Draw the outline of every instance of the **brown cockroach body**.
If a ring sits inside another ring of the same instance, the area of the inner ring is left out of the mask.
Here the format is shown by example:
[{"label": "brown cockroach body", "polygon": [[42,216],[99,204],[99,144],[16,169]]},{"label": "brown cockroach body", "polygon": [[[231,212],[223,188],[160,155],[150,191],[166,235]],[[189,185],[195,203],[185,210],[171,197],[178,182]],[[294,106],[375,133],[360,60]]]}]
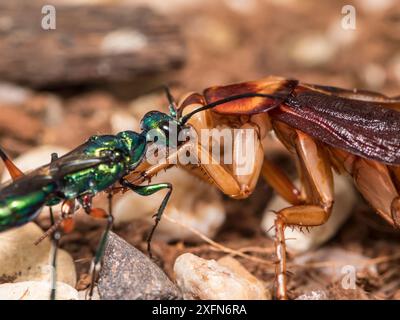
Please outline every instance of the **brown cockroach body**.
[{"label": "brown cockroach body", "polygon": [[[348,90],[325,86],[305,84],[298,81],[274,77],[270,77],[257,81],[207,88],[202,95],[195,93],[188,94],[178,106],[178,110],[186,115],[204,105],[204,112],[196,113],[188,122],[198,133],[202,129],[210,129],[219,127],[252,128],[257,131],[257,138],[254,142],[256,160],[249,175],[239,176],[234,174],[233,165],[216,164],[212,161],[192,167],[192,171],[218,187],[225,194],[234,198],[246,198],[252,193],[260,174],[272,188],[292,205],[277,212],[275,224],[276,231],[275,248],[278,261],[276,268],[276,295],[278,299],[287,299],[286,280],[286,253],[284,231],[286,226],[312,227],[325,223],[330,215],[334,201],[332,168],[340,174],[346,173],[353,177],[355,186],[367,201],[387,222],[396,227],[400,226],[400,98],[390,98],[380,94],[366,91]],[[302,186],[299,190],[280,168],[265,157],[261,141],[267,132],[272,130],[295,159]],[[168,164],[148,169],[145,176],[150,176]],[[201,144],[195,147],[201,149]]]},{"label": "brown cockroach body", "polygon": [[[212,161],[195,165],[184,165],[185,168],[217,187],[228,196],[239,199],[248,197],[253,191],[260,175],[280,195],[292,205],[276,212],[275,227],[276,231],[275,244],[275,251],[277,259],[276,270],[276,298],[287,299],[286,280],[286,252],[284,230],[286,226],[301,227],[319,226],[327,221],[332,210],[334,199],[332,168],[340,174],[347,174],[353,177],[355,186],[377,213],[393,226],[400,228],[400,97],[392,98],[373,92],[306,84],[298,81],[275,77],[269,77],[256,81],[208,88],[202,94],[192,93],[185,96],[178,105],[177,110],[199,134],[202,129],[225,128],[247,128],[256,130],[257,139],[253,140],[255,153],[250,175],[235,175],[236,158],[230,166]],[[273,131],[285,147],[295,157],[302,188],[298,189],[280,168],[266,157],[261,142],[269,130]],[[158,165],[141,167],[139,177],[134,174],[130,178],[139,182],[146,180],[161,170],[172,166],[168,162]],[[194,146],[185,144],[175,153],[184,153],[188,150],[205,152],[212,157],[210,150],[198,143]],[[203,108],[205,112],[198,112],[199,108]]]}]

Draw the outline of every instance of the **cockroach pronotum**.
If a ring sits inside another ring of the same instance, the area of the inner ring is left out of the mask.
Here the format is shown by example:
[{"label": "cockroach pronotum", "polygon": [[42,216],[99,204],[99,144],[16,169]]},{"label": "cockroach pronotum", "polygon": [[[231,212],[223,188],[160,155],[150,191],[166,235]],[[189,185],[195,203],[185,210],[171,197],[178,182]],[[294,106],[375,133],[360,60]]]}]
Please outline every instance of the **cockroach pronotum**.
[{"label": "cockroach pronotum", "polygon": [[[255,160],[250,174],[243,176],[236,176],[232,165],[209,163],[191,167],[192,171],[218,187],[225,194],[234,198],[245,198],[251,195],[260,174],[275,191],[292,205],[276,212],[275,229],[275,251],[278,262],[276,266],[276,298],[287,299],[286,278],[286,253],[284,230],[286,226],[301,227],[310,227],[322,225],[328,220],[334,202],[332,169],[341,174],[346,173],[353,177],[355,186],[375,211],[393,226],[400,227],[400,97],[391,98],[378,93],[360,90],[348,90],[327,86],[309,84],[277,77],[268,77],[261,80],[207,88],[202,94],[194,93],[188,94],[179,104],[178,110],[191,120],[187,121],[198,133],[203,129],[211,129],[222,125],[237,128],[253,128],[258,135],[254,142]],[[265,157],[261,141],[267,132],[272,130],[295,159],[302,186],[300,191],[278,166]],[[202,148],[199,144],[196,148]]]}]

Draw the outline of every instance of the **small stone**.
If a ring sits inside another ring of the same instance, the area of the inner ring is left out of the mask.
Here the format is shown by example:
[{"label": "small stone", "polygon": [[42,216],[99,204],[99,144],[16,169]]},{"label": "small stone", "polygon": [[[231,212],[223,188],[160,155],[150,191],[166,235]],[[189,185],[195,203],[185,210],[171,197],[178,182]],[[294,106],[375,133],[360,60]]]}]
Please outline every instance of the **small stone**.
[{"label": "small stone", "polygon": [[360,6],[366,13],[371,14],[376,14],[387,10],[391,8],[397,2],[394,0],[378,0],[380,1],[372,0],[358,0],[357,3],[357,7]]},{"label": "small stone", "polygon": [[143,95],[131,101],[129,105],[129,109],[132,114],[139,122],[145,114],[150,111],[154,110],[158,110],[163,112],[167,112],[165,97],[159,93],[150,93],[152,94]]},{"label": "small stone", "polygon": [[144,49],[148,44],[148,40],[145,35],[135,30],[125,29],[120,29],[111,32],[105,35],[101,44],[101,51],[105,53],[110,55],[127,54],[136,52]]},{"label": "small stone", "polygon": [[4,104],[8,104],[19,105],[24,103],[28,99],[32,96],[32,92],[30,90],[23,87],[18,86],[14,84],[6,82],[0,82],[0,103]]},{"label": "small stone", "polygon": [[[333,237],[342,224],[347,220],[351,213],[356,201],[356,194],[347,177],[335,175],[334,177],[335,183],[335,200],[332,212],[330,217],[326,223],[320,226],[310,228],[308,233],[307,231],[302,232],[295,228],[293,231],[289,226],[285,230],[285,238],[288,239],[286,242],[287,247],[297,252],[305,252],[318,247]],[[289,206],[291,205],[279,196],[277,194],[270,202],[266,208],[262,222],[262,226],[263,230],[266,230],[268,236],[274,239],[275,233],[273,226],[276,216],[274,212]]]},{"label": "small stone", "polygon": [[322,248],[316,251],[312,252],[294,258],[293,263],[296,264],[303,265],[309,263],[317,263],[321,262],[327,265],[318,269],[318,270],[332,279],[340,279],[351,271],[357,272],[366,271],[372,276],[378,276],[376,265],[369,264],[370,258],[364,256],[356,252],[345,250],[339,247],[329,247],[325,248]]},{"label": "small stone", "polygon": [[269,298],[263,283],[251,275],[236,261],[226,258],[222,260],[222,264],[214,260],[207,260],[190,253],[185,253],[177,258],[174,265],[174,271],[177,283],[183,293],[184,299],[217,300],[264,300]]},{"label": "small stone", "polygon": [[394,76],[398,84],[400,84],[400,52],[399,52],[391,59],[390,66],[390,70],[392,70]]},{"label": "small stone", "polygon": [[375,90],[380,90],[384,85],[386,81],[387,76],[386,71],[383,66],[374,63],[370,63],[365,66],[362,73],[362,77],[368,88]]},{"label": "small stone", "polygon": [[140,121],[129,113],[127,112],[116,111],[116,112],[111,115],[110,122],[113,134],[116,134],[122,131],[129,130],[135,131],[136,132],[140,132]]},{"label": "small stone", "polygon": [[[33,243],[42,236],[43,232],[35,223],[31,222],[23,226],[6,231],[0,233],[0,283],[11,282],[17,282],[31,280],[49,280],[51,276],[50,254],[51,244],[49,238],[46,238],[37,245]],[[59,249],[57,256],[57,280],[74,287],[76,283],[76,275],[75,266],[72,258],[66,251]]]},{"label": "small stone", "polygon": [[257,6],[257,1],[255,0],[224,0],[224,3],[231,9],[239,13],[244,14],[249,14],[253,13]]},{"label": "small stone", "polygon": [[217,260],[219,264],[228,268],[234,272],[238,275],[248,280],[256,291],[258,290],[258,293],[256,293],[262,300],[266,299],[271,301],[272,295],[266,288],[265,284],[253,275],[237,260],[232,257],[227,255]]},{"label": "small stone", "polygon": [[0,119],[0,132],[6,132],[8,136],[16,138],[25,141],[35,141],[43,130],[43,123],[38,119],[29,114],[21,108],[17,108],[14,106],[1,106]]},{"label": "small stone", "polygon": [[307,66],[315,66],[324,64],[331,60],[334,56],[337,49],[337,45],[330,40],[326,35],[320,34],[313,35],[308,35],[300,37],[294,44],[290,51],[290,55],[293,60],[300,64]]},{"label": "small stone", "polygon": [[45,96],[45,124],[49,126],[56,126],[60,124],[65,119],[64,110],[63,106],[62,101],[58,96],[50,94],[49,94]]},{"label": "small stone", "polygon": [[164,272],[144,254],[129,244],[114,233],[110,232],[104,255],[103,262],[98,283],[98,288],[101,299],[106,300],[168,300],[179,299],[181,295],[177,287],[172,283]]},{"label": "small stone", "polygon": [[[193,228],[199,231],[208,237],[213,237],[225,220],[225,211],[220,194],[212,187],[181,169],[174,167],[152,179],[151,183],[168,182],[177,187],[173,189],[171,197],[165,210],[166,214],[173,219]],[[115,225],[119,225],[139,218],[147,217],[150,222],[153,223],[152,217],[157,211],[162,201],[165,196],[165,192],[161,191],[149,196],[143,196],[128,192],[115,202],[114,211]],[[179,240],[202,241],[199,237],[186,228],[162,218],[153,238],[165,241]]]},{"label": "small stone", "polygon": [[350,29],[346,29],[342,27],[342,24],[340,19],[337,20],[335,20],[331,23],[326,35],[330,40],[333,44],[334,42],[337,47],[344,47],[352,45],[356,41],[359,34],[356,30]]},{"label": "small stone", "polygon": [[304,294],[296,298],[295,300],[328,300],[328,297],[325,291],[319,290],[314,290],[316,291],[311,291]]},{"label": "small stone", "polygon": [[[232,50],[237,49],[240,44],[240,35],[232,24],[226,24],[220,19],[212,17],[204,16],[197,16],[188,27],[188,32],[193,35],[195,34],[199,41],[207,43],[207,50],[208,50],[216,54],[224,54],[229,52]],[[201,33],[197,32],[202,29]]]},{"label": "small stone", "polygon": [[[25,282],[10,283],[0,284],[0,300],[50,300],[50,282],[46,281],[23,281]],[[77,290],[67,284],[61,282],[57,282],[56,291],[56,300],[78,300],[78,294]]]},{"label": "small stone", "polygon": [[[89,294],[89,292],[90,288],[87,288],[87,289],[79,291],[78,292],[79,300],[88,300]],[[99,295],[97,286],[95,286],[93,292],[93,296],[92,294],[91,300],[100,300],[100,296]]]}]

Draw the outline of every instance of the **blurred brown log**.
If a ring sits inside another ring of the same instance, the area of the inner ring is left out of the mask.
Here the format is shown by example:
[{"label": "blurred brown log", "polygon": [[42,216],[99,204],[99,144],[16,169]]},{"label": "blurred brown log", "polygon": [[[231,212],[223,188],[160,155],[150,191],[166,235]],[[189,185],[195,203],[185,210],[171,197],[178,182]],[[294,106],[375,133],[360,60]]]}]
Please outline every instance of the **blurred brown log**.
[{"label": "blurred brown log", "polygon": [[177,27],[165,17],[146,7],[92,5],[88,6],[76,6],[56,5],[56,30],[43,30],[41,23],[43,18],[41,1],[0,1],[0,80],[7,80],[37,87],[70,84],[78,84],[101,81],[121,81],[132,80],[141,75],[155,74],[179,67],[183,64],[185,51],[183,40]]}]

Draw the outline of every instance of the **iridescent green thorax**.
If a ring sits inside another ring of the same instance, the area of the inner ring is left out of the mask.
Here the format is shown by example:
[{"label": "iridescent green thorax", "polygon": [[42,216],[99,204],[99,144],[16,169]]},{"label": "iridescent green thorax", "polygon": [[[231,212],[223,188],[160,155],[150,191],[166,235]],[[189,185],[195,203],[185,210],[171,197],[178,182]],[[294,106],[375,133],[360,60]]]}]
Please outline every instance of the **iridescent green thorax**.
[{"label": "iridescent green thorax", "polygon": [[87,193],[95,194],[106,189],[111,186],[130,171],[134,169],[140,162],[143,158],[146,146],[145,138],[139,134],[132,131],[124,131],[115,136],[111,135],[95,136],[91,137],[82,149],[83,157],[87,157],[104,158],[104,162],[98,165],[74,172],[63,177],[62,185],[63,185],[62,191],[66,198],[74,198]]}]

